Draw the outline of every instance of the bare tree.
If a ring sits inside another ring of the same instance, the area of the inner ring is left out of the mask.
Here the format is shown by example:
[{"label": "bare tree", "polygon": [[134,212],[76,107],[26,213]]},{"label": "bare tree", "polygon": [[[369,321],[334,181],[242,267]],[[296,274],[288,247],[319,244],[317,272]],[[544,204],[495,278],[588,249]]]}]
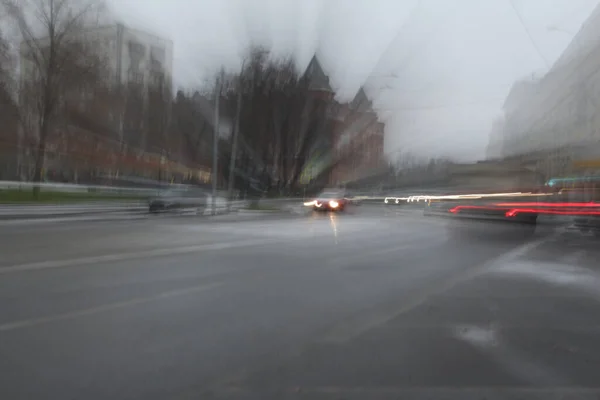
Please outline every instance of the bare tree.
[{"label": "bare tree", "polygon": [[158,173],[158,179],[163,180],[165,175],[164,164],[170,155],[169,150],[167,134],[170,123],[171,113],[171,97],[170,88],[167,87],[162,80],[158,79],[149,87],[148,96],[146,144],[146,149],[160,153],[161,162]]},{"label": "bare tree", "polygon": [[11,47],[9,39],[7,36],[3,26],[0,26],[0,88],[3,96],[0,101],[2,101],[2,105],[7,104],[4,102],[15,102],[14,96],[12,94],[14,91],[15,77],[16,77],[15,73],[16,61],[11,51]]},{"label": "bare tree", "polygon": [[327,112],[331,102],[327,99],[321,99],[311,93],[308,79],[298,74],[293,59],[269,60],[265,51],[256,47],[251,51],[241,75],[235,80],[245,83],[231,88],[226,95],[224,112],[233,119],[237,102],[237,91],[242,90],[238,145],[238,169],[243,170],[245,180],[251,179],[260,180],[265,189],[286,192],[294,189],[297,185],[304,169],[312,159],[313,154],[324,148],[329,149],[331,143],[319,142],[321,138],[330,139],[332,126],[328,123]]},{"label": "bare tree", "polygon": [[210,110],[202,110],[202,104],[208,101],[199,93],[185,94],[182,90],[178,92],[172,106],[170,130],[170,135],[172,140],[180,139],[181,147],[181,156],[183,161],[198,165],[210,165],[211,160],[212,138],[213,132],[211,122],[209,119]]},{"label": "bare tree", "polygon": [[[94,46],[92,28],[99,9],[103,4],[96,2],[83,2],[75,0],[1,0],[5,10],[18,27],[22,40],[20,48],[21,66],[20,105],[21,110],[26,110],[28,116],[32,118],[31,125],[25,126],[26,132],[35,138],[33,181],[40,182],[44,166],[47,144],[55,129],[64,107],[70,100],[77,101],[88,90],[91,84],[96,84],[104,72],[103,57]],[[39,193],[39,186],[34,186],[34,197]],[[30,128],[34,132],[27,132]]]},{"label": "bare tree", "polygon": [[18,123],[18,108],[16,96],[16,58],[12,50],[10,40],[3,26],[0,26],[0,126],[2,126],[0,133],[0,176],[7,174],[11,176],[16,174],[16,159],[15,155],[18,147],[17,141]]}]

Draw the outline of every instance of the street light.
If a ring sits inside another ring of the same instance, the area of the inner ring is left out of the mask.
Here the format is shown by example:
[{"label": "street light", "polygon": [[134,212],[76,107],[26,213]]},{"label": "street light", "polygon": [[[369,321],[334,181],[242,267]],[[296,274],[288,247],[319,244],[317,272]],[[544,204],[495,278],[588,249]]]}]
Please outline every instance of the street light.
[{"label": "street light", "polygon": [[233,125],[232,146],[229,170],[228,191],[228,210],[230,210],[233,198],[233,194],[235,174],[234,172],[236,164],[237,148],[237,144],[240,126],[240,119],[242,103],[243,89],[243,77],[246,60],[245,58],[242,63],[240,74],[238,78],[238,88],[235,119]]},{"label": "street light", "polygon": [[216,215],[216,205],[217,183],[217,179],[218,175],[217,171],[218,165],[218,148],[220,121],[219,105],[220,101],[221,91],[224,79],[224,71],[222,68],[217,80],[215,87],[215,97],[214,120],[213,149],[213,159],[212,182],[212,215]]}]

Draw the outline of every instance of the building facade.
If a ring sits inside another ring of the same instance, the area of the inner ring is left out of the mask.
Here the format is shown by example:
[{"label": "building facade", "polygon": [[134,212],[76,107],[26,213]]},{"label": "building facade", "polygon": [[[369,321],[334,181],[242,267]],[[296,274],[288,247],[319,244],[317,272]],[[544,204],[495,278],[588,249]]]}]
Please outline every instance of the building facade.
[{"label": "building facade", "polygon": [[[72,40],[84,41],[105,60],[107,68],[105,78],[114,85],[134,83],[146,86],[163,86],[172,92],[173,52],[173,41],[138,30],[129,28],[122,24],[113,24],[92,28],[81,32],[81,36]],[[28,56],[28,44],[24,42],[21,46],[20,58],[21,78],[22,82],[35,75],[35,66]],[[36,46],[44,47],[49,38],[36,38]]]},{"label": "building facade", "polygon": [[[173,43],[169,40],[119,24],[113,24],[88,29],[79,33],[78,37],[68,38],[68,45],[80,45],[82,50],[81,57],[92,54],[97,57],[98,62],[96,75],[74,85],[65,78],[59,89],[57,104],[60,115],[53,122],[52,130],[48,135],[44,164],[49,172],[61,170],[68,180],[76,180],[84,174],[128,174],[155,176],[157,171],[170,163],[165,152],[172,94]],[[26,87],[35,87],[44,67],[32,62],[32,48],[43,49],[49,38],[37,38],[35,47],[25,41],[21,45],[20,55],[21,109],[27,110],[27,120],[32,121],[31,126],[24,126],[19,135],[19,149],[23,153],[19,167],[21,179],[30,178],[39,135],[36,125],[36,110],[34,98],[27,98],[28,94],[38,96]],[[148,167],[157,163],[158,159],[158,167]]]},{"label": "building facade", "polygon": [[317,170],[329,170],[326,184],[333,186],[340,185],[358,180],[375,173],[384,164],[383,147],[385,125],[380,122],[363,88],[358,91],[355,97],[351,102],[343,103],[336,101],[327,75],[324,71],[316,56],[314,56],[308,66],[305,73],[310,79],[310,90],[315,101],[327,102],[328,128],[327,133],[318,144],[319,162],[313,167]]},{"label": "building facade", "polygon": [[[534,100],[535,94],[538,87],[538,82],[532,79],[525,79],[517,81],[513,84],[503,105],[503,122],[501,127],[494,122],[490,136],[490,144],[492,149],[496,146],[500,157],[508,157],[530,151],[527,141],[525,127],[528,121],[530,114],[523,109]],[[497,130],[501,128],[500,132]]]},{"label": "building facade", "polygon": [[[504,105],[505,120],[502,136],[501,156],[505,158],[520,158],[536,164],[536,168],[550,176],[568,173],[573,161],[584,156],[581,150],[585,149],[586,157],[595,152],[600,156],[600,5],[592,13],[561,56],[541,79],[515,83],[508,96]],[[490,146],[496,148],[497,138],[490,137]]]},{"label": "building facade", "polygon": [[488,145],[486,151],[486,158],[491,159],[495,159],[502,158],[503,153],[505,121],[503,116],[497,118],[493,121],[491,130],[490,132]]},{"label": "building facade", "polygon": [[331,175],[331,184],[342,184],[360,180],[372,175],[378,174],[385,165],[384,148],[384,137],[385,125],[379,121],[377,113],[373,110],[372,104],[362,87],[351,102],[340,107],[339,123],[335,132],[333,151],[334,158],[336,162]]},{"label": "building facade", "polygon": [[335,92],[331,86],[329,77],[324,71],[320,63],[316,54],[315,54],[310,61],[302,76],[308,80],[309,100],[309,106],[314,110],[326,110],[326,120],[322,126],[322,132],[320,132],[309,155],[309,159],[306,164],[300,178],[301,184],[309,184],[318,185],[329,184],[329,175],[326,171],[330,170],[333,162],[332,151],[334,138],[333,131],[337,123],[336,116],[339,104],[334,98]]},{"label": "building facade", "polygon": [[147,86],[163,85],[172,91],[173,53],[173,41],[139,30],[130,28],[122,24],[113,24],[86,30],[85,39],[94,44],[101,54],[107,57],[109,70],[108,78],[115,84],[135,83]]}]

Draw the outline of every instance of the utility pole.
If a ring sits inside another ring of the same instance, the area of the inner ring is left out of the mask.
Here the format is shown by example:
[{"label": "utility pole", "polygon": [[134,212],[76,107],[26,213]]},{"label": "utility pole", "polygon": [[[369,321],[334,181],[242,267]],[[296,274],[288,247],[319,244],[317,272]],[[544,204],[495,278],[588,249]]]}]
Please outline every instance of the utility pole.
[{"label": "utility pole", "polygon": [[233,199],[233,187],[235,176],[234,172],[236,163],[237,142],[238,140],[240,119],[241,115],[242,98],[243,92],[243,76],[244,70],[245,60],[243,61],[241,70],[239,78],[238,87],[238,92],[235,118],[232,135],[232,147],[230,163],[229,169],[228,190],[228,210],[230,210]]},{"label": "utility pole", "polygon": [[219,107],[222,81],[224,77],[224,71],[222,70],[220,74],[217,78],[215,90],[215,103],[214,126],[213,151],[212,181],[212,210],[211,214],[216,215],[217,182],[218,154],[219,129],[220,121],[220,116]]}]

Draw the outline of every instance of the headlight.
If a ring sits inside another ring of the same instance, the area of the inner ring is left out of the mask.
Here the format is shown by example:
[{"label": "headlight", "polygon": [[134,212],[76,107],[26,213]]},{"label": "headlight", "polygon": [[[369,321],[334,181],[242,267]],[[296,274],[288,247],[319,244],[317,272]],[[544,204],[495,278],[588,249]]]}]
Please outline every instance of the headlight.
[{"label": "headlight", "polygon": [[329,206],[333,208],[337,208],[339,205],[338,201],[332,200],[329,202]]}]

